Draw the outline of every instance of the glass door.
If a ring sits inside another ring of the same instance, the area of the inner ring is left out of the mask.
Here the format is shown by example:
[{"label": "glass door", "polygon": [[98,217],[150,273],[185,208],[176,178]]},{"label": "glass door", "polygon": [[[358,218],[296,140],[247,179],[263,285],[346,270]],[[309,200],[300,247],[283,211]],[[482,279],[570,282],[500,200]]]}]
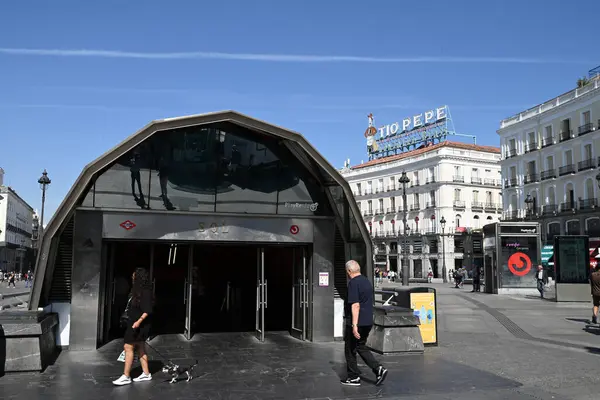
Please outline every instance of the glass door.
[{"label": "glass door", "polygon": [[185,280],[184,301],[186,312],[185,320],[184,335],[188,341],[192,336],[192,294],[193,292],[192,287],[193,279],[192,275],[193,267],[193,256],[194,246],[189,246],[188,254],[188,267],[187,276]]},{"label": "glass door", "polygon": [[293,293],[292,297],[293,301],[292,308],[292,326],[291,333],[293,337],[303,340],[306,340],[306,323],[307,297],[308,291],[306,269],[306,248],[293,248]]},{"label": "glass door", "polygon": [[265,309],[267,306],[267,282],[264,276],[264,248],[257,248],[257,272],[256,305],[256,336],[259,341],[264,341],[265,333]]}]

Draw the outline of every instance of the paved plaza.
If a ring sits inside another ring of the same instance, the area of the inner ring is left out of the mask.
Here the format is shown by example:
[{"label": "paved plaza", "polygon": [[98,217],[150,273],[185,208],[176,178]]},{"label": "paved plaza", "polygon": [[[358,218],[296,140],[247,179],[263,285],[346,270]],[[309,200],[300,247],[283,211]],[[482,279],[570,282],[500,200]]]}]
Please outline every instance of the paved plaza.
[{"label": "paved plaza", "polygon": [[[159,337],[151,342],[160,351],[183,364],[199,359],[198,377],[191,382],[167,383],[158,357],[152,357],[153,382],[115,388],[110,382],[122,373],[122,364],[116,361],[123,343],[116,341],[95,352],[64,351],[55,364],[42,373],[8,374],[0,379],[0,398],[7,399],[165,399],[362,399],[372,398],[393,399],[530,399],[597,399],[600,380],[600,330],[586,325],[591,313],[590,304],[559,304],[530,296],[496,296],[470,292],[470,287],[455,289],[448,284],[432,284],[438,292],[440,346],[427,348],[424,355],[383,356],[383,360],[390,372],[384,384],[377,388],[365,379],[361,387],[342,387],[338,381],[344,374],[343,343],[314,344],[297,341],[286,334],[270,333],[265,343],[259,343],[249,334],[216,334],[196,335],[190,343],[178,336]],[[372,378],[364,364],[365,378]],[[139,365],[133,373],[140,373]]]}]

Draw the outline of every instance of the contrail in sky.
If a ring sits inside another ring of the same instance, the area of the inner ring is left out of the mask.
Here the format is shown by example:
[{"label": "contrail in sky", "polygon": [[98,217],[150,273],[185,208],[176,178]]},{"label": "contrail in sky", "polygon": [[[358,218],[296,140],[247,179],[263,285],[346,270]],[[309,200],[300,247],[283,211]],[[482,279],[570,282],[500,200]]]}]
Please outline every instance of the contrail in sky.
[{"label": "contrail in sky", "polygon": [[569,56],[562,59],[529,58],[515,57],[471,57],[437,56],[382,57],[330,55],[304,55],[282,54],[229,53],[221,52],[137,52],[113,50],[67,49],[41,49],[19,48],[0,48],[0,54],[24,56],[67,57],[83,57],[106,58],[169,60],[186,60],[203,59],[249,61],[303,63],[491,63],[536,64],[550,63],[559,64],[575,64],[584,63],[584,61],[572,61]]}]

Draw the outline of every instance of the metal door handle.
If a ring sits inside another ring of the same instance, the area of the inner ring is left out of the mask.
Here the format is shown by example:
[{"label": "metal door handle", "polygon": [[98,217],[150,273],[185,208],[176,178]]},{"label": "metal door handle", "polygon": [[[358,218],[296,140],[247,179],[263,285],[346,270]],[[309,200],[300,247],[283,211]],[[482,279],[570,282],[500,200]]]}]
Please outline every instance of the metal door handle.
[{"label": "metal door handle", "polygon": [[185,280],[184,283],[184,304],[188,303],[187,302],[187,280]]},{"label": "metal door handle", "polygon": [[257,286],[256,291],[256,310],[258,311],[260,307],[261,298],[260,297],[260,282]]},{"label": "metal door handle", "polygon": [[268,290],[267,281],[265,278],[264,289],[264,294],[265,300],[264,304],[266,309],[268,305]]}]

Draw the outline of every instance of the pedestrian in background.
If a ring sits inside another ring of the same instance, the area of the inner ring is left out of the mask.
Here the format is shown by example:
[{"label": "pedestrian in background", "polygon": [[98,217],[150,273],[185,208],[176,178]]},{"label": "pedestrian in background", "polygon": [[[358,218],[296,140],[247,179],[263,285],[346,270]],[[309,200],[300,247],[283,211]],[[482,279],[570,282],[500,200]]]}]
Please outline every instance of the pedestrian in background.
[{"label": "pedestrian in background", "polygon": [[547,281],[547,277],[544,270],[542,265],[538,265],[538,270],[536,274],[537,288],[540,293],[541,298],[543,299],[544,297],[544,291],[545,285]]},{"label": "pedestrian in background", "polygon": [[357,361],[357,352],[371,369],[376,377],[376,385],[380,385],[386,377],[388,371],[376,360],[366,344],[368,337],[373,325],[373,314],[374,296],[372,283],[365,277],[361,273],[360,265],[355,260],[351,260],[346,263],[346,272],[349,279],[348,286],[348,295],[346,305],[346,323],[344,336],[345,344],[345,354],[347,366],[347,378],[341,381],[342,385],[353,386],[360,386],[361,383],[360,372]]},{"label": "pedestrian in background", "polygon": [[597,319],[598,311],[600,304],[600,265],[597,265],[592,273],[591,273],[589,278],[591,287],[591,292],[593,305],[593,309],[592,324],[597,324]]}]

